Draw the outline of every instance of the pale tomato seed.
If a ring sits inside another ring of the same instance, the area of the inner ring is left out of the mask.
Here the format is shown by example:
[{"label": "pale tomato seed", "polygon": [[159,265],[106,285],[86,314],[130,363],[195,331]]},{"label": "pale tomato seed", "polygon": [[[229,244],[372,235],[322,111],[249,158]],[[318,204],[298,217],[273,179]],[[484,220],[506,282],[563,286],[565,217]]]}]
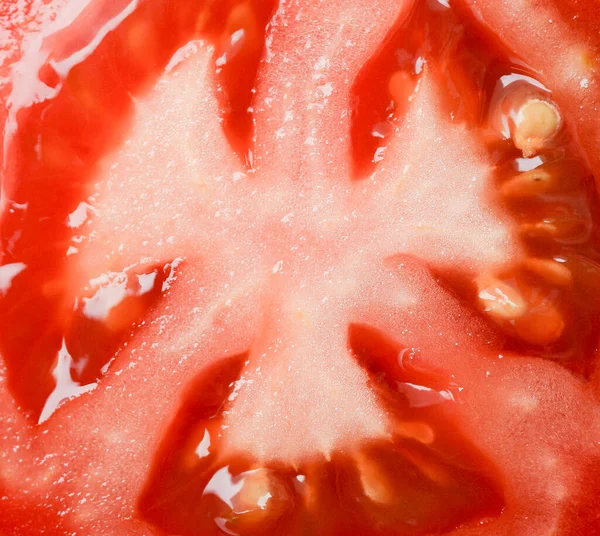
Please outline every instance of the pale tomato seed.
[{"label": "pale tomato seed", "polygon": [[520,174],[512,178],[501,186],[500,192],[503,197],[508,199],[515,198],[529,197],[543,194],[555,188],[558,181],[557,177],[542,169],[535,169]]},{"label": "pale tomato seed", "polygon": [[571,217],[565,217],[561,218],[549,218],[541,221],[529,223],[523,223],[520,227],[520,231],[523,235],[534,238],[542,238],[571,239],[585,234],[586,229],[586,225],[585,221]]},{"label": "pale tomato seed", "polygon": [[498,320],[513,320],[523,315],[527,310],[527,304],[521,293],[508,284],[495,278],[484,278],[476,281],[478,292],[477,296],[480,309],[490,316]]},{"label": "pale tomato seed", "polygon": [[258,30],[258,25],[254,11],[250,2],[240,2],[237,6],[232,9],[228,17],[225,33],[227,34],[227,39],[230,40],[230,36],[239,30],[243,30],[246,39],[257,39]]},{"label": "pale tomato seed", "polygon": [[547,282],[557,286],[568,286],[572,283],[573,279],[572,273],[568,267],[552,259],[545,259],[532,257],[527,259],[523,262],[523,266],[529,271],[537,275],[547,281]]},{"label": "pale tomato seed", "polygon": [[192,470],[198,467],[201,461],[202,461],[211,455],[211,436],[210,432],[206,427],[201,425],[195,428],[190,434],[190,438],[188,439],[180,457],[181,467],[186,470]]},{"label": "pale tomato seed", "polygon": [[79,160],[79,156],[76,151],[69,141],[60,136],[48,137],[42,138],[39,149],[41,159],[46,170],[50,172],[56,172],[63,171],[72,162]]},{"label": "pale tomato seed", "polygon": [[561,314],[556,307],[551,304],[546,302],[542,302],[529,310],[525,315],[515,321],[515,329],[517,334],[522,340],[535,345],[544,346],[556,342],[561,336],[564,330],[565,325]]},{"label": "pale tomato seed", "polygon": [[537,98],[533,98],[527,100],[519,109],[516,114],[514,131],[512,136],[515,146],[522,151],[525,157],[531,157],[546,147],[559,130],[561,125],[561,117],[555,105],[547,101]]},{"label": "pale tomato seed", "polygon": [[293,499],[290,487],[284,477],[275,470],[260,468],[245,473],[242,477],[242,487],[236,496],[232,499],[233,507],[231,514],[232,520],[235,520],[235,526],[238,531],[252,531],[265,525],[265,523],[274,524],[293,506]]}]

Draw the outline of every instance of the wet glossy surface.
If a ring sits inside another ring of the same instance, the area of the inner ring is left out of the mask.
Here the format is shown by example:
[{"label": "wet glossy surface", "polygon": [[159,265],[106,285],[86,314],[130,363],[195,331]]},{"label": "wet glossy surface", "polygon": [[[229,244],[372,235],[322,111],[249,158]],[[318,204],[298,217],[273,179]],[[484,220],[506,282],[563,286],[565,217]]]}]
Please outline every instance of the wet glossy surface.
[{"label": "wet glossy surface", "polygon": [[[346,326],[313,324],[299,305],[293,316],[277,299],[268,298],[272,317],[260,340],[249,353],[222,357],[187,376],[185,390],[156,443],[157,448],[137,506],[139,518],[168,534],[273,534],[392,535],[441,533],[499,518],[505,505],[504,481],[488,450],[485,455],[460,427],[461,386],[449,372],[419,365],[420,348],[352,318]],[[249,177],[261,181],[260,173],[254,174],[256,133],[253,111],[262,58],[269,55],[268,26],[278,7],[272,2],[155,2],[114,2],[104,9],[93,3],[64,33],[50,36],[21,64],[36,71],[39,85],[15,82],[5,134],[5,176],[2,193],[0,292],[0,326],[0,351],[6,364],[8,389],[31,424],[47,422],[59,408],[68,415],[70,399],[97,388],[117,357],[136,344],[136,336],[161,309],[164,298],[186,266],[183,257],[114,268],[89,281],[75,269],[96,211],[89,186],[99,179],[101,160],[122,143],[135,114],[136,99],[147,93],[163,72],[173,70],[203,38],[214,47],[211,63],[214,88],[227,141]],[[541,134],[522,117],[529,99],[555,106],[550,92],[486,30],[460,18],[442,2],[430,1],[403,14],[349,86],[352,107],[347,158],[354,186],[368,182],[383,165],[427,74],[442,89],[444,121],[463,125],[477,136],[493,169],[487,201],[509,215],[521,251],[518,257],[481,273],[421,258],[417,260],[493,334],[480,341],[481,352],[525,356],[559,363],[585,386],[594,372],[600,304],[589,297],[600,293],[599,205],[595,182],[562,116],[551,116]],[[335,353],[334,331],[347,328],[345,346],[364,376],[376,407],[385,415],[388,437],[318,453],[302,461],[265,459],[238,448],[229,436],[229,421],[238,388],[249,382],[243,371],[259,348],[266,355],[293,352],[295,340],[332,334],[326,350]],[[272,275],[294,263],[284,260],[268,265]],[[300,265],[316,281],[308,255]],[[317,236],[332,223],[319,221],[312,232]],[[320,243],[321,251],[335,250],[336,241]],[[325,317],[329,306],[319,306],[319,314]],[[278,326],[293,325],[292,335]],[[326,83],[318,91],[330,97]],[[303,306],[301,293],[293,297]]]},{"label": "wet glossy surface", "polygon": [[[132,96],[143,92],[168,65],[177,49],[193,38],[203,37],[217,42],[214,61],[223,63],[214,72],[223,102],[224,123],[233,147],[244,161],[251,150],[251,122],[247,115],[257,63],[262,53],[263,40],[261,35],[272,8],[265,4],[256,13],[250,2],[240,6],[224,2],[192,5],[176,2],[147,2],[135,10],[133,4],[115,2],[104,9],[99,3],[91,3],[62,36],[54,34],[41,43],[39,52],[32,46],[22,65],[28,69],[39,69],[39,88],[30,88],[31,82],[16,79],[9,101],[11,105],[6,131],[5,179],[3,184],[2,247],[2,264],[15,267],[4,269],[6,282],[3,294],[2,321],[3,325],[19,325],[19,330],[2,332],[2,352],[8,362],[15,396],[26,411],[39,416],[54,385],[53,371],[57,350],[66,342],[75,371],[74,383],[92,384],[121,343],[125,334],[144,314],[154,301],[132,295],[127,298],[131,321],[121,329],[106,331],[101,335],[78,304],[85,296],[67,295],[67,286],[61,280],[71,256],[77,252],[77,237],[93,214],[93,208],[81,203],[93,178],[98,160],[121,139],[132,113]],[[252,25],[234,51],[227,42],[237,26]],[[82,323],[92,330],[84,344],[80,342]],[[91,33],[89,20],[96,20],[98,34]],[[237,61],[250,62],[250,67],[240,71]],[[15,268],[23,268],[21,278],[15,279]],[[73,338],[67,333],[72,329],[80,334]],[[241,42],[249,39],[251,44],[243,47]],[[90,342],[92,349],[81,348]]]},{"label": "wet glossy surface", "polygon": [[265,463],[242,452],[229,442],[224,417],[234,401],[246,355],[226,358],[207,368],[190,384],[172,425],[165,435],[139,506],[142,515],[166,533],[192,536],[210,534],[302,534],[311,527],[321,534],[395,535],[446,532],[455,526],[499,515],[503,507],[503,495],[493,466],[460,434],[458,425],[452,418],[452,407],[460,398],[458,386],[442,376],[420,369],[413,362],[414,350],[406,348],[365,326],[352,326],[349,335],[350,350],[368,373],[373,388],[392,417],[391,434],[387,440],[368,441],[359,448],[343,449],[329,457],[316,456],[299,464]]},{"label": "wet glossy surface", "polygon": [[[152,14],[159,8],[149,3],[147,7],[103,13],[107,28],[120,27],[101,42],[92,41],[79,60],[72,50],[78,38],[57,39],[63,46],[40,67],[42,102],[27,107],[28,98],[16,82],[11,98],[14,102],[9,119],[7,170],[2,227],[5,280],[3,322],[14,324],[26,316],[28,323],[15,332],[2,332],[4,352],[10,366],[14,394],[28,410],[40,413],[54,382],[52,366],[64,339],[71,352],[76,384],[93,384],[124,338],[119,329],[92,335],[92,357],[66,330],[80,330],[87,321],[68,318],[83,297],[65,296],[60,280],[65,264],[76,250],[67,240],[84,227],[89,214],[79,201],[99,156],[117,141],[130,113],[130,92],[142,91],[171,59],[174,50],[194,35],[207,36],[216,43],[215,56],[217,90],[223,105],[226,132],[234,150],[250,166],[252,158],[251,104],[256,70],[263,48],[262,30],[275,8],[266,4],[259,10],[250,3],[212,5],[194,8],[169,5],[169,16],[157,18]],[[497,117],[499,104],[507,99],[505,86],[531,92],[542,86],[526,74],[504,74],[523,67],[515,65],[483,30],[470,27],[463,31],[452,12],[435,3],[414,8],[386,38],[382,48],[365,66],[353,85],[352,158],[357,179],[382,158],[387,139],[405,110],[425,63],[424,54],[437,60],[436,74],[446,86],[449,111],[454,120],[465,120],[489,138],[490,155],[497,163],[501,196],[491,193],[521,222],[523,246],[536,258],[560,258],[573,272],[574,283],[567,289],[553,289],[553,283],[524,275],[529,285],[541,285],[540,292],[550,292],[564,315],[572,320],[554,342],[532,345],[508,329],[506,350],[557,359],[584,376],[589,376],[592,366],[587,357],[596,344],[594,326],[600,315],[598,308],[586,297],[590,286],[600,276],[598,260],[597,199],[593,178],[583,165],[572,157],[577,153],[566,133],[545,152],[532,158],[521,158],[501,138],[510,136]],[[524,167],[528,170],[549,168],[560,187],[531,194],[506,194],[506,183]],[[146,299],[130,308],[131,322],[122,326],[126,332],[152,303]],[[137,27],[152,35],[151,44],[134,54]],[[455,289],[469,301],[474,299],[472,284],[457,285]],[[33,333],[41,334],[34,349],[27,343]],[[14,139],[9,133],[19,119],[19,132]],[[558,228],[540,225],[539,221],[557,222]],[[439,274],[442,279],[454,280],[456,274]],[[248,68],[241,70],[236,62],[249,61]],[[71,132],[77,132],[76,144],[69,140]],[[73,35],[85,25],[74,23]],[[396,73],[406,73],[399,83]],[[39,143],[33,134],[39,131]]]}]

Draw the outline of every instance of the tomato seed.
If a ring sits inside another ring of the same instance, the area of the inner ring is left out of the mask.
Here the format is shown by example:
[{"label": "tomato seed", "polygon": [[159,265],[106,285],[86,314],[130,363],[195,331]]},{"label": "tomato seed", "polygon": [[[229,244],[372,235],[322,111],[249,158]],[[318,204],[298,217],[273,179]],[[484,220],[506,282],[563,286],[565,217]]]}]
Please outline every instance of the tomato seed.
[{"label": "tomato seed", "polygon": [[294,500],[291,484],[289,480],[274,470],[261,468],[249,471],[240,475],[240,482],[236,484],[242,486],[237,494],[231,498],[232,507],[228,516],[236,532],[241,535],[249,533],[253,534],[258,530],[265,534],[269,533],[269,529],[274,529],[282,517],[293,508]]},{"label": "tomato seed", "polygon": [[534,155],[546,147],[559,130],[561,125],[561,117],[555,105],[546,100],[535,98],[527,100],[517,111],[515,119],[515,126],[512,136],[513,141],[516,147],[522,151],[525,157],[529,157]]},{"label": "tomato seed", "polygon": [[557,177],[542,169],[535,169],[520,174],[505,182],[500,189],[501,195],[505,198],[518,198],[534,196],[543,194],[556,187],[558,181]]},{"label": "tomato seed", "polygon": [[532,257],[525,260],[523,263],[524,268],[540,277],[550,283],[557,286],[567,286],[571,284],[573,280],[572,274],[569,268],[563,264],[552,259],[545,259]]},{"label": "tomato seed", "polygon": [[515,321],[515,329],[518,336],[523,340],[532,344],[542,346],[554,343],[560,338],[565,328],[565,324],[561,314],[556,307],[547,301],[543,301],[539,304],[534,306],[524,315]]},{"label": "tomato seed", "polygon": [[527,310],[527,304],[520,292],[510,285],[495,278],[489,278],[481,278],[476,281],[478,304],[480,309],[494,319],[504,321],[509,320],[513,320],[525,314]]},{"label": "tomato seed", "polygon": [[589,233],[590,223],[584,219],[574,215],[570,209],[558,207],[558,209],[536,221],[526,222],[520,225],[520,232],[524,237],[533,238],[543,238],[561,240],[572,242],[581,242],[585,241]]}]

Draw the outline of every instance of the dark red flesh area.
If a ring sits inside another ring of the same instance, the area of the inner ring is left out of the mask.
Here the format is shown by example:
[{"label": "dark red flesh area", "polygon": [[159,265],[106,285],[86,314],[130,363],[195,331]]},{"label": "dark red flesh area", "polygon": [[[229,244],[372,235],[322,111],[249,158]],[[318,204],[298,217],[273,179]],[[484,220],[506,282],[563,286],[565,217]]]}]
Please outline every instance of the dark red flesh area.
[{"label": "dark red flesh area", "polygon": [[[0,350],[7,367],[10,392],[31,421],[37,421],[54,383],[52,371],[63,341],[73,358],[78,380],[83,385],[99,380],[105,367],[152,309],[159,307],[163,284],[175,266],[149,266],[145,272],[127,274],[127,296],[114,312],[128,319],[115,331],[85,316],[80,304],[86,293],[73,296],[61,282],[72,260],[66,254],[73,231],[65,223],[81,201],[100,157],[118,145],[133,112],[131,99],[151,87],[177,49],[196,36],[213,41],[216,58],[228,52],[228,62],[215,74],[227,138],[240,159],[251,168],[253,129],[251,111],[256,74],[264,48],[265,29],[276,8],[275,2],[247,1],[239,21],[229,15],[240,3],[163,1],[144,2],[103,40],[92,55],[72,69],[63,81],[48,63],[38,75],[50,87],[61,87],[54,98],[17,110],[18,130],[9,139],[4,190],[8,206],[0,223],[1,265],[24,263],[27,267],[0,298],[0,326]],[[162,443],[139,505],[140,515],[164,533],[185,535],[222,534],[222,526],[237,534],[425,534],[445,532],[464,524],[483,522],[503,511],[502,482],[489,461],[460,433],[452,418],[451,401],[460,395],[450,380],[435,373],[397,364],[402,346],[366,326],[351,326],[347,345],[367,372],[381,401],[399,421],[424,422],[436,433],[432,444],[404,436],[365,446],[366,455],[396,477],[392,507],[362,496],[361,482],[350,461],[354,453],[338,452],[329,459],[307,460],[305,466],[262,466],[245,454],[218,447],[218,423],[245,356],[230,358],[198,374],[183,397],[181,407]],[[459,21],[453,12],[422,3],[390,32],[354,82],[350,157],[356,181],[373,169],[373,156],[408,106],[408,98],[419,78],[421,58],[426,57],[446,91],[445,106],[459,119],[486,133],[489,103],[499,77],[513,72],[534,76],[476,21]],[[527,343],[495,326],[504,342],[503,350],[558,361],[586,382],[594,372],[600,307],[600,280],[599,203],[594,178],[581,162],[574,142],[565,134],[564,143],[542,155],[545,161],[576,175],[572,189],[544,199],[501,201],[518,221],[526,222],[546,211],[566,216],[566,233],[558,238],[524,233],[523,248],[534,257],[563,257],[575,280],[570,288],[555,287],[526,272],[515,276],[543,294],[552,295],[565,320],[564,334],[554,343],[541,346]],[[260,524],[249,513],[236,511],[210,491],[209,481],[225,467],[237,485],[252,471],[266,469],[276,475],[275,517]],[[519,167],[520,155],[510,143],[494,139],[487,144],[500,184]],[[462,300],[474,305],[476,293],[466,275],[457,270],[434,274]],[[105,17],[107,13],[84,14],[54,53],[63,58],[85,38],[86,16]],[[227,24],[247,24],[247,44],[229,51],[226,36],[235,30]],[[143,51],[130,49],[127,38],[140,24],[148,37]],[[207,431],[212,438],[208,455],[201,459],[190,455]],[[406,72],[404,90],[390,94],[390,77],[398,71]],[[413,403],[415,384],[431,395],[432,403]],[[139,293],[139,277],[154,274],[152,290]],[[66,146],[54,147],[55,140],[69,140]]]}]

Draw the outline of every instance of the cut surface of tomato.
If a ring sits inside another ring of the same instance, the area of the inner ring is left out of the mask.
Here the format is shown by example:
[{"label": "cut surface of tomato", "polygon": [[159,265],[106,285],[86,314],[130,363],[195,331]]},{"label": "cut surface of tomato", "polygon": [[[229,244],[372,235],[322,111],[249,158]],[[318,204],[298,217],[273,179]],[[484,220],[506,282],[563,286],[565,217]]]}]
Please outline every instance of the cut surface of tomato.
[{"label": "cut surface of tomato", "polygon": [[[600,282],[600,255],[596,101],[597,29],[586,2],[543,2],[538,14],[527,0],[480,5],[474,2],[359,0],[344,2],[276,0],[89,0],[15,6],[0,0],[0,35],[10,36],[0,56],[2,167],[0,205],[0,531],[16,536],[89,534],[402,536],[407,535],[600,534],[596,500],[600,470],[600,371],[597,360]],[[556,51],[557,64],[549,65],[543,46]]]}]

